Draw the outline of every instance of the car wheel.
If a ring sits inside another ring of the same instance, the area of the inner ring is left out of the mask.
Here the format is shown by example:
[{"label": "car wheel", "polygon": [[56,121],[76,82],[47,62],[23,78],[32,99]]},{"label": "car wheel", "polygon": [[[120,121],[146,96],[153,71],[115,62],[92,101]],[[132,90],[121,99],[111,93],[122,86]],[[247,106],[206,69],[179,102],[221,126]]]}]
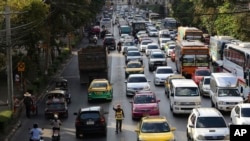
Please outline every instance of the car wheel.
[{"label": "car wheel", "polygon": [[173,111],[173,109],[170,103],[170,111]]},{"label": "car wheel", "polygon": [[80,135],[76,130],[76,133],[75,134],[77,139],[80,139]]},{"label": "car wheel", "polygon": [[215,106],[212,100],[211,101],[211,107],[215,107]]}]

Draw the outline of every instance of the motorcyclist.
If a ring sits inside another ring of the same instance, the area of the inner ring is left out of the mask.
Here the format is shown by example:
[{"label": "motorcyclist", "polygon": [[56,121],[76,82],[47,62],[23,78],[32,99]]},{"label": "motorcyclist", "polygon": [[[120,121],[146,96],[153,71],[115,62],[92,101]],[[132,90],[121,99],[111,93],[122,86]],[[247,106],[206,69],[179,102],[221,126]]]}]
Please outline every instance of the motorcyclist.
[{"label": "motorcyclist", "polygon": [[52,121],[52,127],[53,131],[56,130],[60,130],[60,127],[62,123],[60,120],[59,118],[58,120],[58,115],[54,115],[54,119]]},{"label": "motorcyclist", "polygon": [[42,129],[38,128],[38,124],[36,122],[34,125],[33,123],[33,128],[31,129],[29,133],[31,134],[30,141],[39,141],[41,138],[42,133],[43,135]]},{"label": "motorcyclist", "polygon": [[98,38],[96,34],[93,36],[94,42],[97,42]]},{"label": "motorcyclist", "polygon": [[121,48],[122,44],[120,40],[117,45],[117,51],[120,52],[121,50]]}]

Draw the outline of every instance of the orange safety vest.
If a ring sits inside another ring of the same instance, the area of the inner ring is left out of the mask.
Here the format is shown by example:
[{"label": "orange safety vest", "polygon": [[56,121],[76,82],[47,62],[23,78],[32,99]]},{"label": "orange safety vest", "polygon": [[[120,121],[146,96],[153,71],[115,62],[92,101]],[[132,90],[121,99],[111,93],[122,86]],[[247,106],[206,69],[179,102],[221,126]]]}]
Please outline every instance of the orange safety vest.
[{"label": "orange safety vest", "polygon": [[123,115],[122,110],[118,111],[117,111],[115,115],[116,120],[122,120],[123,119]]}]

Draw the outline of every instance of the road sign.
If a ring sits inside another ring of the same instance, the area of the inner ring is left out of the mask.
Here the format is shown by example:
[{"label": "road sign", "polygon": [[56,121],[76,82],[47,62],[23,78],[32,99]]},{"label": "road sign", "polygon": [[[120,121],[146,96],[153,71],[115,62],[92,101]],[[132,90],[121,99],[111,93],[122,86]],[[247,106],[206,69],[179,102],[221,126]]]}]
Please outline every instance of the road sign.
[{"label": "road sign", "polygon": [[23,62],[18,62],[18,71],[21,72],[25,71],[25,63]]}]

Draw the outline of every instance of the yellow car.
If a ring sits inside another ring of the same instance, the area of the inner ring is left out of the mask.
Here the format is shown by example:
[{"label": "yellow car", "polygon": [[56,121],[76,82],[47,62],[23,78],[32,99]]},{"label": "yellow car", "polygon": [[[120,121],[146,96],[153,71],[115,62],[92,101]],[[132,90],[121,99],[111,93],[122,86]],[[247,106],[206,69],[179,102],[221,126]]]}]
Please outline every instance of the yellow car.
[{"label": "yellow car", "polygon": [[88,89],[88,102],[90,102],[95,99],[103,99],[111,101],[113,97],[113,89],[111,85],[108,80],[104,79],[93,79]]},{"label": "yellow car", "polygon": [[170,84],[171,80],[176,79],[185,79],[185,77],[183,75],[179,74],[175,74],[170,76],[165,80],[164,88],[165,86],[165,93],[169,99],[169,92]]},{"label": "yellow car", "polygon": [[130,61],[130,63],[129,61],[125,67],[124,66],[125,70],[125,75],[126,79],[130,74],[144,74],[144,67],[141,62],[137,61]]},{"label": "yellow car", "polygon": [[175,139],[173,131],[177,130],[176,129],[175,127],[171,127],[168,122],[166,118],[167,117],[161,116],[145,116],[147,117],[143,117],[139,123],[138,126],[135,131],[137,134],[137,141],[174,141]]}]

